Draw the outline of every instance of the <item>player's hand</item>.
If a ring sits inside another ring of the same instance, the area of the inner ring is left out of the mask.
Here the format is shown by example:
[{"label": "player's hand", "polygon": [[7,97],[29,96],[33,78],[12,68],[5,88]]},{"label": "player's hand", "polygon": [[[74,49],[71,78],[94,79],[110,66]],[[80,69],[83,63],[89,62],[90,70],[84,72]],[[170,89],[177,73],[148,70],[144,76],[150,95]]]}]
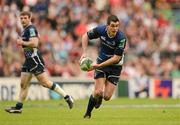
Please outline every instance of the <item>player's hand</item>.
[{"label": "player's hand", "polygon": [[83,53],[79,61],[79,65],[81,61],[81,60],[86,57],[87,57],[87,54],[85,53]]},{"label": "player's hand", "polygon": [[16,43],[18,44],[16,45],[22,46],[23,44],[23,40],[21,39],[17,39]]},{"label": "player's hand", "polygon": [[95,65],[91,65],[93,66],[89,69],[87,70],[90,71],[91,71],[100,67],[99,64],[93,64]]}]

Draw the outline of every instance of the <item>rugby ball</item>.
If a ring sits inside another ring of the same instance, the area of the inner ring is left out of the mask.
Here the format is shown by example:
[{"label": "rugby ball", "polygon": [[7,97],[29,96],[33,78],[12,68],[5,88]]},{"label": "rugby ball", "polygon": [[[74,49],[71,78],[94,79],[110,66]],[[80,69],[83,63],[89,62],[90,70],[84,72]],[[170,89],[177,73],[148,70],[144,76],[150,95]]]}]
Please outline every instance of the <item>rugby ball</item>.
[{"label": "rugby ball", "polygon": [[80,65],[81,70],[86,71],[88,71],[91,67],[93,62],[91,58],[87,57],[85,57],[81,60]]}]

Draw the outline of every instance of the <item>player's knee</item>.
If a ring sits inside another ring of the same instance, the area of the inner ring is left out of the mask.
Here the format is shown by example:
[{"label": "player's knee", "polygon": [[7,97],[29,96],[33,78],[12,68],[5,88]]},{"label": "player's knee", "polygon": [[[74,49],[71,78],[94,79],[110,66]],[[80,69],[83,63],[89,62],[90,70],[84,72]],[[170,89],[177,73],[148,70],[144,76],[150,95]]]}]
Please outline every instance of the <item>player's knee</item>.
[{"label": "player's knee", "polygon": [[94,93],[95,96],[98,97],[103,97],[103,90],[95,90]]},{"label": "player's knee", "polygon": [[46,88],[51,88],[51,84],[50,86],[49,83],[45,82],[41,84],[43,85],[42,86]]},{"label": "player's knee", "polygon": [[109,101],[111,97],[112,96],[104,96],[104,100],[107,101]]},{"label": "player's knee", "polygon": [[44,83],[41,84],[41,85],[46,88],[48,88],[48,86]]},{"label": "player's knee", "polygon": [[21,83],[20,85],[22,89],[26,89],[27,87],[28,86],[24,83]]},{"label": "player's knee", "polygon": [[46,88],[51,88],[51,84],[47,81],[41,81],[41,85]]}]

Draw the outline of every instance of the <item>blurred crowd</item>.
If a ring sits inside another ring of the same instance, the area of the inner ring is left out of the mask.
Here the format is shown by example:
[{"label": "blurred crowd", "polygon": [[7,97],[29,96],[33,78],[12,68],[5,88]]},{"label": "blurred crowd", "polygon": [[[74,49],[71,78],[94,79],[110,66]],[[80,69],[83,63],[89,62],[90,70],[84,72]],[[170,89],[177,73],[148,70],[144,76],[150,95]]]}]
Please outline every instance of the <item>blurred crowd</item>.
[{"label": "blurred crowd", "polygon": [[[121,25],[120,28],[127,36],[127,46],[125,52],[126,56],[123,69],[121,76],[122,78],[135,77],[148,76],[168,78],[173,77],[180,77],[180,33],[173,23],[173,11],[169,3],[164,0],[0,0],[0,77],[20,76],[21,66],[24,60],[24,58],[20,47],[16,45],[16,40],[21,33],[22,29],[18,17],[19,12],[22,10],[32,11],[32,21],[37,28],[40,34],[40,43],[39,48],[44,58],[47,70],[50,76],[73,77],[93,77],[93,73],[91,72],[86,73],[81,71],[78,62],[81,55],[81,36],[87,31],[98,25],[106,24],[106,20],[109,14],[116,14],[120,20]],[[88,52],[89,56],[95,61],[97,53],[97,48],[98,44],[96,40],[91,42],[90,40]]]}]

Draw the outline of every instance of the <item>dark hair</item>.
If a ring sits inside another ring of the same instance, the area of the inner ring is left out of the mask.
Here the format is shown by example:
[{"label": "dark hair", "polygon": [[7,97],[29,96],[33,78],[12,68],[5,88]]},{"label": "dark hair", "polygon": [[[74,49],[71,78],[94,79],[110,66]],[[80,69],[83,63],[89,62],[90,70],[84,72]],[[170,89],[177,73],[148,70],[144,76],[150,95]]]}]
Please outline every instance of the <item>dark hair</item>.
[{"label": "dark hair", "polygon": [[24,16],[27,15],[30,19],[31,17],[31,12],[27,11],[22,11],[20,14],[20,16]]},{"label": "dark hair", "polygon": [[119,21],[118,17],[114,15],[110,15],[107,20],[107,22],[108,26],[111,22],[115,22]]}]

